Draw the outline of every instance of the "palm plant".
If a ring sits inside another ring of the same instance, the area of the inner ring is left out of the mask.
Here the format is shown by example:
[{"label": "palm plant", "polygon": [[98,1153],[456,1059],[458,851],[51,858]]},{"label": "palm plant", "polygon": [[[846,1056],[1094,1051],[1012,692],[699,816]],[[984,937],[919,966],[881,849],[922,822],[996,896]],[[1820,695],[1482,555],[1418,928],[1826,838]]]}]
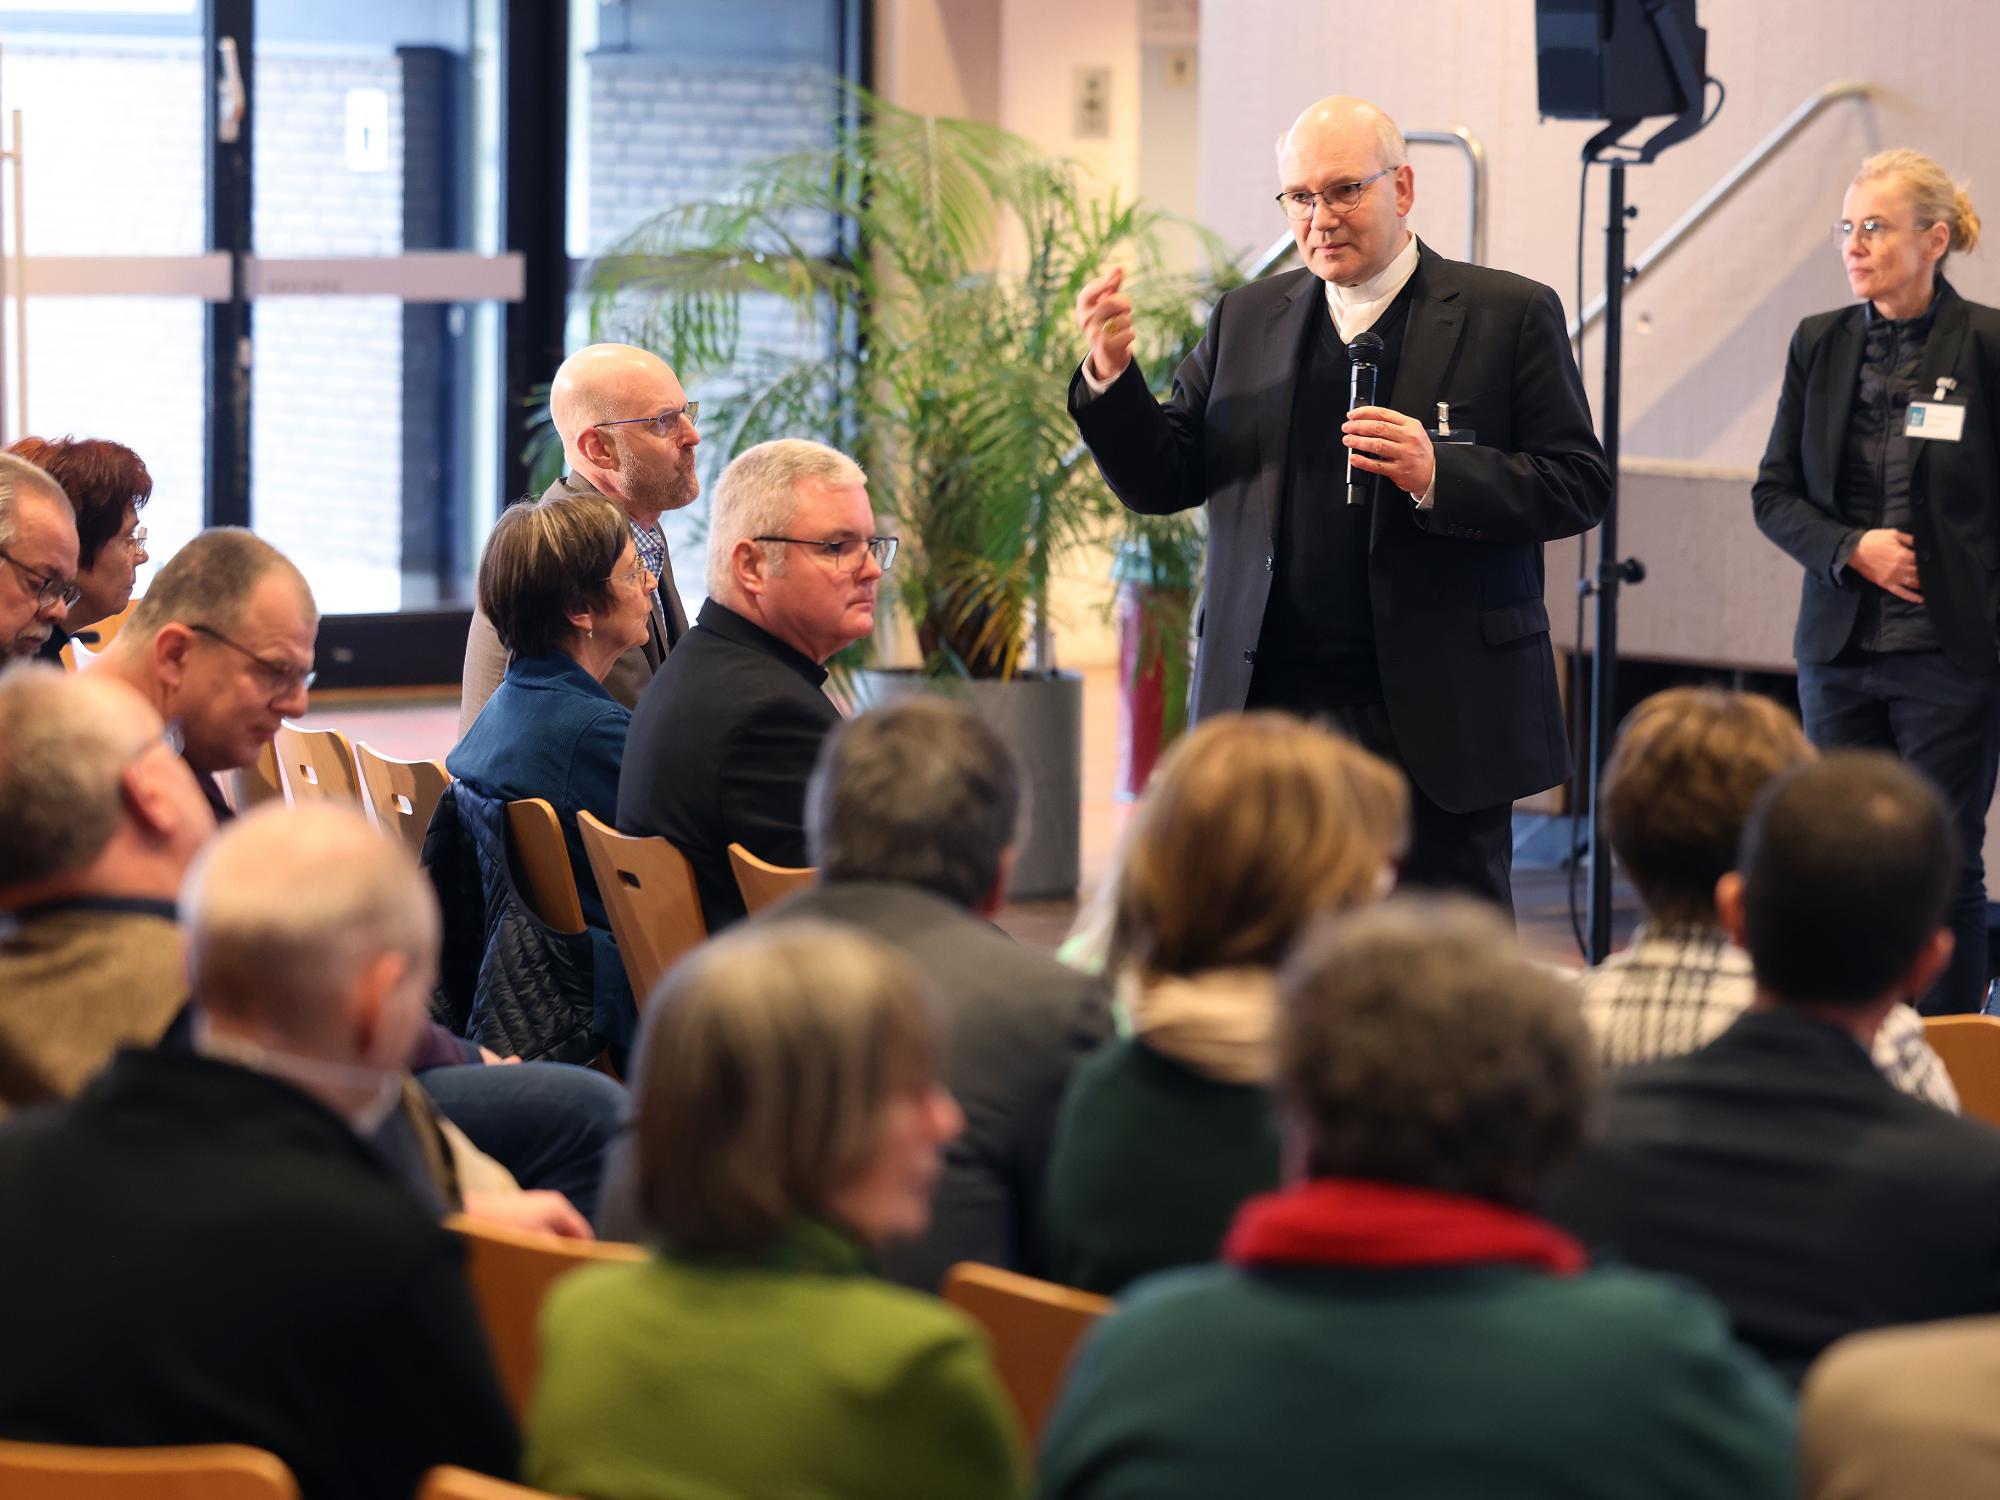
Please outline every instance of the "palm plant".
[{"label": "palm plant", "polygon": [[[720,420],[703,431],[727,456],[767,437],[813,435],[853,453],[869,472],[871,496],[903,534],[905,551],[893,578],[931,672],[1004,679],[1048,661],[1049,581],[1076,546],[1116,535],[1124,514],[1108,497],[1066,414],[1065,391],[1081,354],[1071,310],[1084,281],[1112,262],[1131,266],[1147,368],[1164,375],[1197,326],[1203,300],[1234,277],[1213,239],[1197,230],[1209,267],[1193,275],[1168,268],[1160,234],[1170,216],[1118,198],[1095,198],[1074,163],[1046,156],[1027,139],[974,121],[918,116],[852,89],[827,146],[754,162],[710,198],[676,204],[640,223],[590,266],[585,281],[594,335],[642,343],[703,380],[705,402]],[[800,336],[790,342],[749,336],[758,311],[786,307]]]}]

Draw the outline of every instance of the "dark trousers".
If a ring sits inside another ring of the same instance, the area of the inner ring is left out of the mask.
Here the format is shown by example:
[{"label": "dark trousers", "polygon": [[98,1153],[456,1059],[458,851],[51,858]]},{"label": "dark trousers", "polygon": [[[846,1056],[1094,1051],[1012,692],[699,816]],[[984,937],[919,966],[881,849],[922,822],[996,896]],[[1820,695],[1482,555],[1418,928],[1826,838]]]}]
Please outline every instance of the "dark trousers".
[{"label": "dark trousers", "polygon": [[1409,776],[1394,735],[1386,707],[1381,701],[1354,703],[1325,701],[1309,674],[1257,665],[1245,709],[1278,709],[1315,721],[1344,735],[1403,771],[1410,790],[1411,845],[1399,873],[1399,886],[1457,890],[1495,903],[1511,919],[1512,805],[1508,803],[1463,813],[1452,813],[1435,804]]},{"label": "dark trousers", "polygon": [[595,1223],[606,1155],[622,1128],[628,1100],[624,1087],[606,1075],[579,1066],[530,1061],[522,1064],[444,1066],[423,1071],[417,1078],[439,1108],[478,1148],[507,1168],[524,1189],[550,1189],[563,1193],[584,1216]]},{"label": "dark trousers", "polygon": [[1957,668],[1940,652],[1885,654],[1849,651],[1832,664],[1799,663],[1799,692],[1805,731],[1820,748],[1873,748],[1891,751],[1929,778],[1943,795],[1965,853],[1949,916],[1957,947],[1949,971],[1917,1007],[1926,1014],[1977,1012],[1983,1005],[1989,978],[1987,911],[1982,846],[2000,758],[2000,675],[1978,676]]}]

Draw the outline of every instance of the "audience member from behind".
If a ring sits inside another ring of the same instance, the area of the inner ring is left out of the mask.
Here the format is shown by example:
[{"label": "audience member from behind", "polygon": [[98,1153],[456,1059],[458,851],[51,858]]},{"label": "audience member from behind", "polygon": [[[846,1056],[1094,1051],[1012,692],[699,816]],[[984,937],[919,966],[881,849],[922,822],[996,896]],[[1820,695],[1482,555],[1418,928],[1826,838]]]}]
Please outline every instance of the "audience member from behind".
[{"label": "audience member from behind", "polygon": [[470,793],[489,800],[547,799],[562,825],[580,903],[593,940],[594,1033],[622,1057],[636,1023],[632,995],[610,933],[608,916],[582,844],[576,814],[587,810],[609,824],[615,820],[619,771],[631,715],[602,685],[622,655],[647,638],[655,579],[637,555],[626,517],[611,500],[575,493],[515,505],[502,514],[488,541],[477,578],[480,607],[510,654],[504,680],[447,759],[457,803]]},{"label": "audience member from behind", "polygon": [[1830,1347],[1808,1373],[1800,1397],[1801,1500],[1933,1500],[2000,1493],[2000,1422],[1994,1398],[2000,1387],[2000,1317],[1987,1316],[1873,1330],[1848,1336]]},{"label": "audience member from behind", "polygon": [[25,437],[6,450],[42,467],[61,487],[74,511],[79,543],[78,598],[38,653],[45,660],[59,664],[61,650],[72,636],[121,613],[130,602],[139,566],[149,560],[138,515],[152,495],[153,481],[140,456],[128,447],[108,440]]},{"label": "audience member from behind", "polygon": [[[1758,793],[1774,777],[1815,755],[1795,718],[1774,702],[1751,694],[1685,686],[1657,694],[1635,708],[1622,729],[1604,778],[1604,807],[1613,847],[1644,902],[1645,915],[1629,946],[1582,976],[1583,1007],[1605,1066],[1621,1067],[1684,1054],[1713,1039],[1750,1006],[1756,989],[1750,959],[1722,927],[1714,909],[1716,884],[1735,864],[1745,820]],[[1925,1040],[1922,1020],[1911,1006],[1892,1007],[1873,1040],[1873,1059],[1893,1084],[1918,1097],[1956,1112],[1959,1100],[1941,1061]]]},{"label": "audience member from behind", "polygon": [[1950,961],[1953,934],[1945,924],[1959,861],[1955,835],[1936,790],[1886,753],[1846,751],[1786,773],[1761,794],[1745,830],[1739,870],[1722,878],[1716,899],[1724,926],[1749,951],[1758,989],[1751,1009],[1700,1051],[1624,1073],[1615,1083],[1600,1133],[1552,1199],[1554,1217],[1585,1239],[1639,1265],[1680,1274],[1706,1288],[1726,1306],[1738,1334],[1794,1382],[1827,1344],[1856,1329],[2000,1310],[2000,1134],[1898,1092],[1871,1063],[1868,1050],[1890,1009],[1925,993]]},{"label": "audience member from behind", "polygon": [[1131,1033],[1078,1065],[1060,1113],[1046,1191],[1049,1274],[1065,1283],[1111,1294],[1148,1272],[1213,1259],[1241,1202],[1279,1183],[1280,1141],[1270,1106],[1275,968],[1313,920],[1377,899],[1389,886],[1404,835],[1407,803],[1400,775],[1353,743],[1286,715],[1267,712],[1208,721],[1187,735],[1156,772],[1135,815],[1117,880],[1109,963]]},{"label": "audience member from behind", "polygon": [[700,948],[672,971],[649,1006],[636,1079],[639,1199],[654,1252],[644,1264],[585,1269],[556,1286],[542,1314],[542,1365],[525,1466],[530,1482],[548,1491],[612,1500],[677,1493],[994,1499],[1019,1495],[1024,1480],[1012,1422],[979,1331],[946,1305],[866,1274],[871,1251],[925,1232],[944,1147],[963,1121],[938,1079],[937,1040],[915,969],[882,942],[822,922],[747,927]]},{"label": "audience member from behind", "polygon": [[190,936],[189,972],[200,1013],[194,1053],[126,1051],[71,1104],[25,1114],[0,1131],[0,1278],[16,1289],[0,1371],[0,1436],[107,1447],[240,1442],[274,1451],[296,1474],[306,1500],[371,1500],[412,1493],[426,1469],[445,1462],[510,1477],[516,1442],[452,1240],[362,1139],[396,1104],[403,1053],[420,1027],[438,940],[435,913],[409,855],[347,808],[262,809],[216,838],[197,862],[182,895]]},{"label": "audience member from behind", "polygon": [[184,873],[216,825],[200,790],[158,714],[128,687],[102,673],[73,677],[43,665],[25,665],[0,676],[0,908],[12,921],[0,935],[0,1112],[74,1095],[123,1045],[151,1046],[164,1035],[189,996],[173,906]]},{"label": "audience member from behind", "polygon": [[34,656],[63,624],[82,593],[78,582],[79,540],[74,512],[57,481],[33,463],[10,453],[0,453],[0,665]]},{"label": "audience member from behind", "polygon": [[805,789],[822,742],[841,717],[823,690],[826,659],[873,630],[878,582],[894,554],[895,538],[877,536],[864,473],[849,457],[818,443],[788,439],[759,444],[735,458],[718,481],[708,541],[708,597],[695,625],[656,674],[636,710],[619,790],[618,827],[628,834],[665,836],[692,864],[708,929],[714,932],[746,914],[726,851],[733,841],[774,865],[801,866],[807,862],[803,817]]},{"label": "audience member from behind", "polygon": [[807,794],[808,848],[821,879],[767,919],[822,918],[869,932],[902,951],[923,974],[937,1003],[943,1035],[943,1077],[965,1114],[966,1128],[950,1143],[928,1234],[882,1254],[878,1266],[887,1277],[933,1291],[953,1263],[964,1260],[1032,1272],[1041,1270],[1040,1201],[1057,1109],[1074,1064],[1110,1033],[1109,1009],[1101,986],[1007,937],[989,920],[1003,903],[1021,805],[1020,768],[1001,738],[966,705],[939,698],[919,697],[867,713],[836,731],[826,744]]},{"label": "audience member from behind", "polygon": [[1399,899],[1317,936],[1283,972],[1276,1077],[1287,1134],[1287,1187],[1245,1204],[1230,1231],[1223,1263],[1158,1278],[1135,1290],[1084,1344],[1053,1418],[1041,1462],[1041,1494],[1053,1500],[1160,1500],[1323,1493],[1334,1475],[1341,1493],[1519,1500],[1720,1496],[1772,1500],[1793,1495],[1792,1417],[1782,1388],[1729,1335],[1719,1311],[1702,1296],[1638,1272],[1586,1268],[1582,1247],[1525,1208],[1582,1134],[1595,1068],[1567,983],[1525,960],[1496,916],[1460,901]]},{"label": "audience member from behind", "polygon": [[[624,344],[600,343],[575,351],[559,367],[550,390],[550,418],[562,442],[567,472],[544,491],[544,502],[564,496],[604,496],[615,502],[625,517],[639,558],[653,580],[647,590],[647,633],[622,653],[601,679],[609,695],[630,710],[669,651],[689,627],[675,584],[660,517],[691,504],[701,491],[695,463],[697,404],[689,401],[673,371],[651,351]],[[465,736],[502,680],[510,653],[481,599],[472,615],[463,672],[459,733]]]},{"label": "audience member from behind", "polygon": [[181,723],[187,759],[220,821],[233,816],[215,778],[253,764],[285,719],[301,718],[308,711],[318,627],[318,610],[304,576],[281,552],[246,529],[228,527],[206,530],[181,547],[156,575],[146,595],[102,657],[101,666],[144,695],[164,719]]}]

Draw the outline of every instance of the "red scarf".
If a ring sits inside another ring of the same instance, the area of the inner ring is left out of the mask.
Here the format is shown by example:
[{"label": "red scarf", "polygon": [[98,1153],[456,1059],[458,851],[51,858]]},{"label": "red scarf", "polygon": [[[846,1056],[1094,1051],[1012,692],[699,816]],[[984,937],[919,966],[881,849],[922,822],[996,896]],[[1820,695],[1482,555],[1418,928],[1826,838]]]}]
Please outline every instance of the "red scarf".
[{"label": "red scarf", "polygon": [[1304,1265],[1373,1268],[1451,1267],[1501,1263],[1537,1267],[1559,1275],[1574,1275],[1588,1264],[1585,1252],[1575,1240],[1533,1215],[1467,1196],[1359,1179],[1324,1178],[1249,1199],[1239,1211],[1223,1247],[1223,1260],[1245,1266]]}]

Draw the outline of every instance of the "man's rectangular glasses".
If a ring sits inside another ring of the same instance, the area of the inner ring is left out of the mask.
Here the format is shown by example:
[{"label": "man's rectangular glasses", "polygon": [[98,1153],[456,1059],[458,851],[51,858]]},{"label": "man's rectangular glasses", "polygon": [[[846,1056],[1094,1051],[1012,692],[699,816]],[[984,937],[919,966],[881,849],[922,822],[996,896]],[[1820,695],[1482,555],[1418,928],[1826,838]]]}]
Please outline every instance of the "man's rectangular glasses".
[{"label": "man's rectangular glasses", "polygon": [[892,563],[899,545],[899,538],[894,536],[877,536],[831,540],[809,539],[778,535],[762,535],[751,539],[760,542],[776,542],[818,548],[821,555],[832,561],[841,571],[858,572],[863,549],[873,556],[878,566],[885,572]]},{"label": "man's rectangular glasses", "polygon": [[230,647],[254,664],[273,696],[311,687],[317,676],[316,671],[263,658],[216,629],[202,624],[190,624],[187,628],[191,631]]},{"label": "man's rectangular glasses", "polygon": [[1288,219],[1298,222],[1310,221],[1321,203],[1334,212],[1348,211],[1357,207],[1369,186],[1395,171],[1394,167],[1383,169],[1363,179],[1333,185],[1317,192],[1310,190],[1287,190],[1276,195],[1276,200]]},{"label": "man's rectangular glasses", "polygon": [[592,425],[597,428],[604,428],[628,425],[645,425],[656,437],[665,438],[677,433],[680,418],[684,415],[690,426],[698,426],[699,401],[689,401],[685,405],[654,416],[602,422]]},{"label": "man's rectangular glasses", "polygon": [[61,579],[33,568],[15,558],[0,548],[0,558],[17,568],[35,584],[38,608],[46,608],[60,601],[65,608],[74,606],[81,599],[82,589],[78,583]]}]

